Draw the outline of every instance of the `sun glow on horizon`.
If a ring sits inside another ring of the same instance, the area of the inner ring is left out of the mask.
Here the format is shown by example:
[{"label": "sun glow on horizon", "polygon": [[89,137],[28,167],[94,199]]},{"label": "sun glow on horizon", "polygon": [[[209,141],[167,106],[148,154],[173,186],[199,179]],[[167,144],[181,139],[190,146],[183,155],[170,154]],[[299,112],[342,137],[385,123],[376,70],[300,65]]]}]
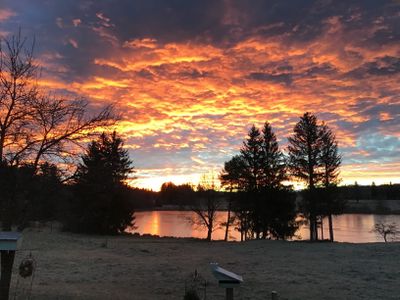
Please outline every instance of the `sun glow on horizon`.
[{"label": "sun glow on horizon", "polygon": [[144,177],[140,177],[131,182],[130,185],[136,188],[142,188],[151,190],[156,191],[160,191],[161,187],[163,183],[171,182],[177,185],[186,184],[191,184],[195,187],[199,182],[202,174],[191,174],[189,175],[168,175],[164,176]]},{"label": "sun glow on horizon", "polygon": [[[171,182],[175,184],[175,185],[190,184],[195,188],[201,181],[203,174],[193,173],[195,174],[183,175],[176,175],[156,176],[158,175],[151,176],[147,174],[146,177],[140,177],[128,183],[133,187],[146,189],[159,192],[163,183]],[[378,185],[395,184],[400,184],[400,178],[394,174],[393,176],[389,176],[376,173],[371,177],[368,173],[361,175],[357,172],[353,173],[352,171],[343,170],[347,167],[342,168],[343,176],[340,176],[339,186],[353,185],[357,182],[358,185],[370,185],[374,184]],[[305,183],[298,181],[288,181],[283,184],[292,186],[294,190],[301,190],[306,187]],[[220,188],[220,183],[217,175],[215,178],[217,188]],[[213,174],[211,172],[207,175]]]}]

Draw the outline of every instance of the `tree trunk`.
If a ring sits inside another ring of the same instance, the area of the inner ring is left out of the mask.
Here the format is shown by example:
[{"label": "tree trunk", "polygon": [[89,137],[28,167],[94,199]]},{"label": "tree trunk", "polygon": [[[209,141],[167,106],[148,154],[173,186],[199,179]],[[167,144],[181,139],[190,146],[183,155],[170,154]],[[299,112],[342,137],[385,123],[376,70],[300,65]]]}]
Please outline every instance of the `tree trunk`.
[{"label": "tree trunk", "polygon": [[329,225],[329,229],[330,241],[333,242],[334,242],[334,238],[333,225],[333,221],[332,214],[329,214],[328,217]]},{"label": "tree trunk", "polygon": [[228,204],[228,211],[227,218],[226,227],[224,240],[227,241],[228,241],[228,237],[230,222],[231,206],[231,201],[229,201]]},{"label": "tree trunk", "polygon": [[212,220],[208,221],[210,222],[207,227],[208,231],[207,232],[207,241],[211,241],[212,235],[213,225]]},{"label": "tree trunk", "polygon": [[15,251],[10,251],[2,250],[1,253],[1,269],[0,290],[0,300],[7,300],[9,299],[9,295],[11,279],[13,263],[14,263]]},{"label": "tree trunk", "polygon": [[316,217],[314,215],[310,215],[310,220],[309,218],[310,226],[310,241],[314,241],[318,240],[318,236],[317,225]]},{"label": "tree trunk", "polygon": [[313,222],[312,217],[310,214],[309,223],[309,229],[310,241],[313,241],[314,239],[313,226]]},{"label": "tree trunk", "polygon": [[323,221],[323,217],[322,215],[320,219],[321,229],[321,240],[324,240],[324,230]]},{"label": "tree trunk", "polygon": [[208,229],[207,236],[206,240],[207,238],[207,241],[211,241],[212,231],[212,229],[211,231],[209,227]]}]

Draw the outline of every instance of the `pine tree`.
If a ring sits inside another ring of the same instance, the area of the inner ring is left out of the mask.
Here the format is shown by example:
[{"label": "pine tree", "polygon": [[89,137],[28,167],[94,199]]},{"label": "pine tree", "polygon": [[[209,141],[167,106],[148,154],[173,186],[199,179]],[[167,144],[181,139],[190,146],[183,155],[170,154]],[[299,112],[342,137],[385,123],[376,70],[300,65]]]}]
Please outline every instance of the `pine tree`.
[{"label": "pine tree", "polygon": [[133,226],[133,210],[127,198],[128,189],[124,182],[133,171],[132,161],[129,158],[127,150],[123,150],[123,144],[122,139],[117,136],[116,131],[109,135],[103,133],[97,140],[90,143],[86,154],[82,156],[82,163],[79,165],[76,176],[75,195],[77,200],[73,209],[74,213],[73,224],[69,224],[72,230],[91,233],[108,234],[115,234],[123,232],[127,226]]},{"label": "pine tree", "polygon": [[244,175],[245,187],[246,191],[250,191],[255,192],[259,191],[260,186],[262,178],[262,155],[263,157],[262,148],[262,137],[260,131],[253,125],[248,133],[247,139],[243,142],[243,146],[240,151],[245,167],[243,174]]},{"label": "pine tree", "polygon": [[286,163],[285,158],[282,152],[279,148],[277,138],[270,124],[266,122],[262,130],[262,151],[263,149],[262,162],[263,177],[262,184],[263,189],[262,196],[263,199],[261,207],[263,238],[270,238],[284,239],[292,236],[298,227],[295,221],[296,216],[295,209],[295,200],[289,189],[282,184],[287,179],[286,170]]},{"label": "pine tree", "polygon": [[228,207],[227,220],[225,224],[225,236],[224,240],[226,241],[228,240],[229,226],[233,222],[235,218],[231,217],[232,203],[235,199],[233,192],[238,192],[242,191],[243,187],[242,181],[243,181],[242,173],[244,169],[244,163],[242,157],[238,155],[231,157],[231,159],[224,163],[224,167],[219,177],[221,184],[221,186],[228,190],[230,193],[228,197]]},{"label": "pine tree", "polygon": [[325,213],[328,217],[330,240],[332,242],[334,241],[333,222],[332,214],[339,213],[343,210],[344,202],[337,198],[335,191],[339,178],[339,168],[341,164],[341,156],[338,149],[338,143],[334,134],[330,128],[325,124],[321,124],[320,131],[322,144],[321,149],[320,158],[323,168],[323,179],[325,207]]},{"label": "pine tree", "polygon": [[320,128],[321,142],[321,147],[320,160],[322,164],[323,168],[323,186],[327,187],[333,184],[336,185],[338,182],[339,173],[339,168],[341,164],[341,156],[338,149],[338,143],[334,134],[330,128],[326,124],[322,124]]},{"label": "pine tree", "polygon": [[317,206],[315,188],[320,181],[323,175],[321,168],[320,156],[322,144],[321,133],[320,129],[318,125],[316,116],[308,112],[301,117],[299,122],[294,126],[294,135],[288,138],[289,142],[288,150],[289,154],[289,166],[292,176],[306,182],[308,188],[308,192],[306,195],[306,203],[310,224],[310,240],[318,240],[317,223],[317,216],[318,210]]},{"label": "pine tree", "polygon": [[274,188],[278,188],[282,187],[282,182],[287,179],[286,172],[286,168],[283,153],[279,149],[279,147],[276,136],[272,129],[271,125],[267,121],[264,125],[262,132],[263,136],[262,145],[262,163],[263,177],[262,182],[264,187],[269,189]]},{"label": "pine tree", "polygon": [[288,188],[284,187],[283,181],[287,178],[285,160],[283,155],[279,148],[276,136],[269,123],[265,123],[262,132],[253,125],[250,130],[241,150],[240,155],[234,156],[230,161],[226,162],[220,177],[223,185],[237,192],[235,197],[231,197],[237,200],[234,206],[235,214],[239,221],[242,237],[251,238],[286,238],[292,236],[297,228],[294,199]]},{"label": "pine tree", "polygon": [[260,238],[261,232],[261,221],[260,210],[262,203],[260,193],[262,186],[262,159],[263,155],[262,148],[262,136],[259,129],[253,125],[248,133],[248,137],[243,143],[243,145],[240,151],[244,163],[243,178],[245,191],[244,198],[240,201],[242,202],[241,209],[242,214],[247,220],[251,222],[248,226],[257,239]]},{"label": "pine tree", "polygon": [[244,186],[243,185],[243,173],[245,165],[243,159],[240,155],[235,155],[228,161],[224,163],[224,167],[220,175],[220,179],[221,185],[230,191],[238,191],[243,190]]}]

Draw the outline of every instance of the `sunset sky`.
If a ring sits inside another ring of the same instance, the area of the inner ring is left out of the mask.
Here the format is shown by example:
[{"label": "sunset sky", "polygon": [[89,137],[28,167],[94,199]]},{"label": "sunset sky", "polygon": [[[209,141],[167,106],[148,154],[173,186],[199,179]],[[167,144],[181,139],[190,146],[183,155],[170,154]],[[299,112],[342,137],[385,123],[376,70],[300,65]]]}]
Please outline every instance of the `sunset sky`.
[{"label": "sunset sky", "polygon": [[284,150],[295,123],[304,112],[310,111],[329,124],[336,132],[343,158],[341,175],[343,185],[356,182],[362,184],[400,182],[400,1],[370,0],[317,1],[261,0],[244,1],[224,0],[154,0],[88,1],[2,0],[0,4],[0,35],[4,37],[21,29],[23,35],[36,38],[35,55],[42,68],[39,84],[59,95],[89,98],[94,108],[113,102],[123,117],[116,129],[124,138],[137,172],[135,186],[159,189],[162,182],[171,181],[176,183],[197,182],[200,175],[212,171],[217,174],[229,158],[238,152],[251,124],[260,126],[266,121],[271,123]]}]

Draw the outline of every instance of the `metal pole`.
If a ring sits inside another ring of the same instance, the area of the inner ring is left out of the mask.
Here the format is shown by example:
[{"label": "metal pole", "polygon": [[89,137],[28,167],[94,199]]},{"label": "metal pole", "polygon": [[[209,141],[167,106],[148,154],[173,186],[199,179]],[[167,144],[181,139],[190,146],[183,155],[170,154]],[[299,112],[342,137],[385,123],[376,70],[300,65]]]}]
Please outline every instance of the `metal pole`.
[{"label": "metal pole", "polygon": [[274,300],[279,300],[279,296],[277,292],[276,291],[272,291],[271,295],[271,299]]},{"label": "metal pole", "polygon": [[226,288],[226,300],[232,300],[234,299],[233,288]]}]

